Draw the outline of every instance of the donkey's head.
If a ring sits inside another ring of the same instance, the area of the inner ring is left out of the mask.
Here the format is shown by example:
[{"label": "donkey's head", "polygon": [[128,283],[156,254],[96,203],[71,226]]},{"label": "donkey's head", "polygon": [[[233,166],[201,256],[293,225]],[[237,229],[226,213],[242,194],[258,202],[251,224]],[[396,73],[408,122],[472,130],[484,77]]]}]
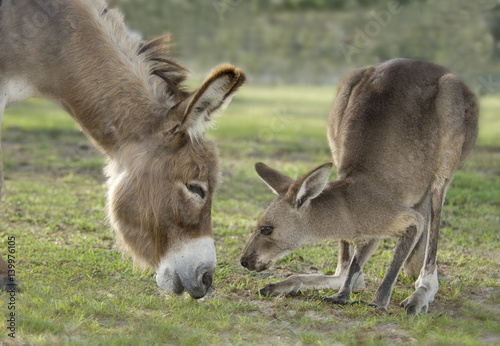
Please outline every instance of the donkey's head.
[{"label": "donkey's head", "polygon": [[202,85],[199,89],[168,110],[149,137],[120,146],[118,154],[111,159],[107,167],[109,190],[108,200],[110,221],[117,232],[120,245],[138,262],[155,268],[157,284],[170,293],[180,293],[187,290],[193,298],[203,297],[211,286],[215,270],[216,257],[211,220],[211,204],[219,179],[218,152],[214,143],[205,138],[205,129],[215,111],[228,103],[233,95],[246,79],[241,71],[226,64],[215,71]]},{"label": "donkey's head", "polygon": [[313,170],[294,181],[292,178],[261,163],[256,163],[255,168],[259,175],[278,196],[264,212],[260,218],[255,229],[247,243],[240,258],[241,265],[249,270],[254,270],[258,272],[265,270],[272,266],[275,261],[303,244],[308,240],[312,240],[311,231],[308,226],[309,220],[310,202],[319,196],[325,187],[332,167],[332,163],[327,163]]}]

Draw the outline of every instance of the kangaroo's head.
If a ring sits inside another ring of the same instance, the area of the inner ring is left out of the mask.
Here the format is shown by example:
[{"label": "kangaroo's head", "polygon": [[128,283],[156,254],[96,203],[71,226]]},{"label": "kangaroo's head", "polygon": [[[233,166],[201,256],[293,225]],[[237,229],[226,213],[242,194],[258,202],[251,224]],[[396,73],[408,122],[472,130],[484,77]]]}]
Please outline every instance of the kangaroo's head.
[{"label": "kangaroo's head", "polygon": [[262,271],[269,268],[279,258],[290,252],[307,241],[311,240],[309,228],[311,201],[319,196],[325,187],[332,167],[332,163],[323,164],[294,181],[292,178],[261,163],[256,163],[255,168],[259,175],[264,181],[278,196],[264,212],[243,251],[240,259],[241,265],[249,270]]}]

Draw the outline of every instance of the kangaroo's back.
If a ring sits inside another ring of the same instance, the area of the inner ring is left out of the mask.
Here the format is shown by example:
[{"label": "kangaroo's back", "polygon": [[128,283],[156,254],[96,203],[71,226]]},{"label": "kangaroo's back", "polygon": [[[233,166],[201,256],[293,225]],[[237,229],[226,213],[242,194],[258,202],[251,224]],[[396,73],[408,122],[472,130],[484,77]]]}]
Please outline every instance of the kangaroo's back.
[{"label": "kangaroo's back", "polygon": [[[473,147],[477,134],[478,105],[475,97],[462,82],[447,69],[435,64],[416,60],[396,59],[375,67],[359,69],[344,76],[340,82],[337,96],[331,111],[328,126],[328,136],[339,178],[352,177],[368,177],[387,193],[407,205],[417,203],[436,178],[436,172],[441,170],[440,165],[448,163],[436,159],[443,156],[441,143],[443,134],[448,132],[450,123],[455,127],[454,131],[464,136],[463,140],[458,143],[462,148],[456,148],[461,154],[460,163]],[[454,90],[449,90],[441,87],[442,81],[448,78],[456,79]],[[443,111],[443,104],[451,103],[453,109]],[[447,167],[446,172],[453,172],[457,167]]]}]

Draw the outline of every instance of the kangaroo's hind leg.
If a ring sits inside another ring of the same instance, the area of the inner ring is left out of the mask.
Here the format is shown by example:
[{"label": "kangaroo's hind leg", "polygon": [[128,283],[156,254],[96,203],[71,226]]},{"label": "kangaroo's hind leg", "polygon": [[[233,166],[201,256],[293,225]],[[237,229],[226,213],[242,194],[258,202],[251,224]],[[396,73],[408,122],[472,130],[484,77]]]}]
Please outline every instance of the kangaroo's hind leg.
[{"label": "kangaroo's hind leg", "polygon": [[415,292],[402,302],[401,306],[405,308],[408,314],[413,314],[423,312],[427,312],[429,303],[433,301],[436,294],[438,292],[439,286],[437,271],[437,247],[439,235],[440,217],[443,202],[449,182],[447,182],[439,189],[433,192],[432,200],[431,223],[428,234],[425,251],[425,259],[417,281],[415,285],[416,289]]},{"label": "kangaroo's hind leg", "polygon": [[426,247],[424,263],[417,281],[415,292],[400,304],[406,309],[408,314],[427,312],[429,303],[433,301],[439,289],[437,270],[437,249],[442,207],[447,190],[457,168],[472,149],[477,135],[478,106],[477,99],[456,76],[449,74],[439,78],[439,89],[436,99],[436,114],[439,118],[440,136],[438,145],[441,151],[435,161],[439,163],[431,189],[431,218]]},{"label": "kangaroo's hind leg", "polygon": [[429,223],[431,210],[431,196],[429,191],[424,198],[414,209],[421,214],[424,218],[424,227],[421,235],[417,243],[404,264],[404,272],[406,276],[415,279],[417,279],[423,266],[425,257],[425,252],[429,227]]}]

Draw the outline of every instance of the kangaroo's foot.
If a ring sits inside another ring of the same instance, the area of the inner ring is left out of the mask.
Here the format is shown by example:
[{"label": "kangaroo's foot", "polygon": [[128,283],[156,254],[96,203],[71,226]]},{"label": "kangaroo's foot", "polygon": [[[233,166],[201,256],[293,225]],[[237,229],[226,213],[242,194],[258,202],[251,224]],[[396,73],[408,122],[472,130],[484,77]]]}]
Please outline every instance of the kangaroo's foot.
[{"label": "kangaroo's foot", "polygon": [[429,290],[425,287],[419,287],[415,292],[402,302],[401,302],[400,306],[406,310],[408,315],[413,314],[425,313],[428,311],[429,303],[435,299],[429,297],[431,296]]},{"label": "kangaroo's foot", "polygon": [[416,283],[416,291],[401,303],[401,307],[405,308],[408,314],[414,314],[425,313],[428,311],[429,303],[433,301],[435,296],[437,293],[439,288],[439,284],[437,276],[437,270],[435,269],[433,273],[428,273],[424,272]]}]

